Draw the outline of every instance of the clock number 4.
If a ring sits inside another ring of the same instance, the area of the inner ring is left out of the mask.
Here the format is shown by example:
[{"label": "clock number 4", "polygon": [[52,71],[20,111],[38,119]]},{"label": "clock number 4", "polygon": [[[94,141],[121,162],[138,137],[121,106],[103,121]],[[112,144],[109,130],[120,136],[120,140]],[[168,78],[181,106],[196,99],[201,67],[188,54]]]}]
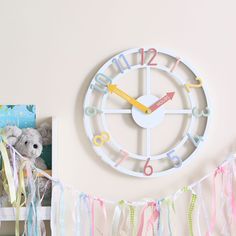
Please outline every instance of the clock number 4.
[{"label": "clock number 4", "polygon": [[90,88],[98,91],[104,93],[102,94],[106,94],[108,92],[107,89],[107,85],[113,82],[112,81],[108,76],[107,76],[101,73],[98,73],[95,77],[95,83],[93,84],[91,84]]},{"label": "clock number 4", "polygon": [[174,150],[171,151],[167,153],[167,157],[173,164],[175,168],[177,168],[181,167],[182,163],[182,161],[179,156],[176,155]]},{"label": "clock number 4", "polygon": [[[151,48],[147,50],[147,53],[153,54],[152,55],[150,59],[147,63],[148,66],[155,66],[158,64],[155,62],[154,61],[158,53],[156,49],[155,48]],[[141,65],[144,65],[145,63],[145,52],[144,48],[142,48],[140,49],[141,57]]]},{"label": "clock number 4", "polygon": [[202,136],[197,136],[199,135],[192,136],[191,134],[187,133],[187,135],[189,139],[193,144],[196,148],[202,140],[203,142],[204,140]]},{"label": "clock number 4", "polygon": [[108,132],[101,132],[101,134],[99,135],[94,136],[93,141],[94,145],[98,147],[100,147],[104,145],[105,143],[110,141],[110,136]]},{"label": "clock number 4", "polygon": [[201,78],[197,77],[194,79],[196,80],[200,83],[196,84],[191,84],[189,83],[185,84],[185,89],[186,87],[187,92],[190,92],[190,88],[201,88],[202,86],[203,80]]},{"label": "clock number 4", "polygon": [[[116,66],[120,73],[124,73],[124,71],[126,68],[131,69],[131,67],[126,58],[123,54],[120,54],[117,60],[117,58],[112,59],[112,63]],[[123,64],[122,62],[123,60]]]},{"label": "clock number 4", "polygon": [[144,175],[147,176],[151,176],[153,173],[153,167],[149,164],[150,160],[150,158],[148,158],[145,164],[144,169]]}]

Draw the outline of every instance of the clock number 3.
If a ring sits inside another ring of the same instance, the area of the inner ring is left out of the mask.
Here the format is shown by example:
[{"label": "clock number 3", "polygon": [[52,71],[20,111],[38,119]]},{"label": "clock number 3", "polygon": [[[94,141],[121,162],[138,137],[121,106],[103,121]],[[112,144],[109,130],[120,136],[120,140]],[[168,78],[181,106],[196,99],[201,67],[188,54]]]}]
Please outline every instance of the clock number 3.
[{"label": "clock number 3", "polygon": [[198,77],[194,79],[200,82],[197,84],[188,84],[190,83],[185,84],[185,89],[186,87],[187,92],[190,92],[190,88],[201,88],[202,86],[203,80],[200,78]]},{"label": "clock number 3", "polygon": [[105,132],[101,132],[101,134],[99,135],[94,136],[93,141],[94,145],[98,147],[100,147],[104,145],[105,143],[110,141],[110,137],[109,133]]},{"label": "clock number 3", "polygon": [[[120,54],[117,60],[115,57],[112,61],[113,64],[114,62],[114,64],[118,69],[120,73],[124,73],[125,68],[126,68],[130,69],[131,67],[126,58],[123,54]],[[123,65],[122,61],[124,62],[125,66]]]},{"label": "clock number 3", "polygon": [[204,116],[202,117],[208,117],[210,114],[210,110],[207,106],[204,110],[199,111],[199,109],[195,107],[192,109],[192,112],[193,116],[198,117],[196,118]]},{"label": "clock number 3", "polygon": [[182,160],[176,155],[174,150],[171,151],[167,153],[167,157],[173,164],[175,168],[177,168],[181,167],[182,163]]},{"label": "clock number 3", "polygon": [[[155,48],[151,48],[146,51],[151,54],[152,52],[152,55],[150,59],[147,63],[148,66],[155,66],[158,64],[154,62],[153,62],[156,57],[158,53],[156,49]],[[140,49],[141,57],[141,65],[144,65],[145,63],[145,52],[143,48]]]},{"label": "clock number 3", "polygon": [[90,88],[98,91],[104,93],[102,94],[106,94],[108,92],[107,89],[107,85],[113,82],[112,81],[108,76],[107,76],[101,73],[98,73],[95,77],[95,81],[97,81],[93,84],[91,84]]},{"label": "clock number 3", "polygon": [[150,160],[150,158],[148,158],[145,164],[144,169],[144,175],[149,176],[151,176],[153,173],[153,167],[149,164]]}]

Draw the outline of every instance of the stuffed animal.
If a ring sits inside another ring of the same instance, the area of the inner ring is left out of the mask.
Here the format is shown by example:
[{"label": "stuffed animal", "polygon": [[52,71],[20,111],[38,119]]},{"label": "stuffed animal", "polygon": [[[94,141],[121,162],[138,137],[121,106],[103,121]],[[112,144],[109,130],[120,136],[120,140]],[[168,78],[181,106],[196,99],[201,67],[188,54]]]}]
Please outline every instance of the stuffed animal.
[{"label": "stuffed animal", "polygon": [[[6,126],[3,131],[6,139],[7,143],[13,147],[25,158],[29,159],[30,162],[36,167],[43,170],[48,169],[44,161],[40,156],[43,149],[43,145],[47,145],[51,143],[52,132],[50,126],[44,122],[38,129],[28,128],[20,129],[16,126]],[[47,202],[50,201],[51,189],[51,184],[48,184],[48,179],[44,177],[39,177],[37,184],[38,184],[39,190],[41,196],[45,193],[45,198]],[[22,158],[16,154],[15,163],[15,167],[18,171],[22,162]],[[10,154],[10,162],[13,167],[13,161]],[[6,199],[6,196],[3,196],[2,199]]]}]

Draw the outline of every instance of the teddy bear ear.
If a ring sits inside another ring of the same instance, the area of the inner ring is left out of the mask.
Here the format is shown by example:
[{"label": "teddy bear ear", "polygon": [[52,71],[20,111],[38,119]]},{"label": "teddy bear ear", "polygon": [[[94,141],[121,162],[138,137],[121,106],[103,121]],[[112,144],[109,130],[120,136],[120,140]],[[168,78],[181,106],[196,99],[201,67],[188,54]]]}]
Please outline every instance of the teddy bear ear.
[{"label": "teddy bear ear", "polygon": [[47,123],[42,123],[37,129],[41,135],[42,137],[43,145],[48,145],[52,143],[52,130],[51,126]]},{"label": "teddy bear ear", "polygon": [[9,144],[13,146],[17,143],[20,138],[22,134],[22,130],[16,126],[6,126],[3,131],[5,136],[8,143]]}]

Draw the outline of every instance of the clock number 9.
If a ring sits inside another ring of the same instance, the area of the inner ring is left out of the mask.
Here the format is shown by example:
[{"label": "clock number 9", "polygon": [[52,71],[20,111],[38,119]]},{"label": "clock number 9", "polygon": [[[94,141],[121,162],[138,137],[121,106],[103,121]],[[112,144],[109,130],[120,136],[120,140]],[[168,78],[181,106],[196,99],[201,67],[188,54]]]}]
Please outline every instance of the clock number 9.
[{"label": "clock number 9", "polygon": [[198,77],[194,79],[200,82],[197,84],[185,84],[185,89],[186,87],[187,92],[190,92],[190,88],[201,88],[202,86],[203,80],[200,78]]},{"label": "clock number 9", "polygon": [[110,141],[110,136],[108,132],[101,132],[101,134],[99,135],[94,136],[93,141],[94,145],[98,147],[100,147],[104,145],[105,143]]},{"label": "clock number 9", "polygon": [[107,89],[107,85],[113,82],[112,81],[108,76],[107,76],[101,73],[98,73],[95,77],[95,79],[96,83],[92,84],[91,84],[90,88],[98,91],[104,93],[102,94],[106,94],[108,92]]},{"label": "clock number 9", "polygon": [[145,164],[144,169],[144,175],[149,176],[151,176],[153,173],[153,167],[149,164],[150,160],[150,158],[148,158]]},{"label": "clock number 9", "polygon": [[210,110],[207,106],[205,109],[205,110],[198,111],[200,110],[195,107],[192,109],[192,113],[195,117],[199,118],[197,117],[203,117],[201,116],[206,117],[208,117],[210,114]]},{"label": "clock number 9", "polygon": [[132,68],[131,67],[126,58],[123,54],[120,54],[117,60],[115,57],[112,61],[112,63],[114,63],[120,72],[120,73],[124,73],[125,67],[122,65],[121,60],[122,59],[128,69]]},{"label": "clock number 9", "polygon": [[85,114],[88,116],[93,117],[97,115],[97,114],[103,112],[99,109],[97,109],[97,108],[92,106],[92,107],[89,106],[85,108]]},{"label": "clock number 9", "polygon": [[[153,53],[152,57],[150,59],[147,64],[149,66],[155,66],[158,64],[153,62],[153,61],[157,55],[158,53],[156,49],[155,48],[151,48],[146,51],[149,53]],[[145,52],[143,48],[140,49],[141,57],[141,65],[144,65],[145,63]]]},{"label": "clock number 9", "polygon": [[173,164],[175,168],[177,168],[181,167],[182,163],[182,160],[176,155],[174,150],[171,151],[167,153],[167,157]]}]

